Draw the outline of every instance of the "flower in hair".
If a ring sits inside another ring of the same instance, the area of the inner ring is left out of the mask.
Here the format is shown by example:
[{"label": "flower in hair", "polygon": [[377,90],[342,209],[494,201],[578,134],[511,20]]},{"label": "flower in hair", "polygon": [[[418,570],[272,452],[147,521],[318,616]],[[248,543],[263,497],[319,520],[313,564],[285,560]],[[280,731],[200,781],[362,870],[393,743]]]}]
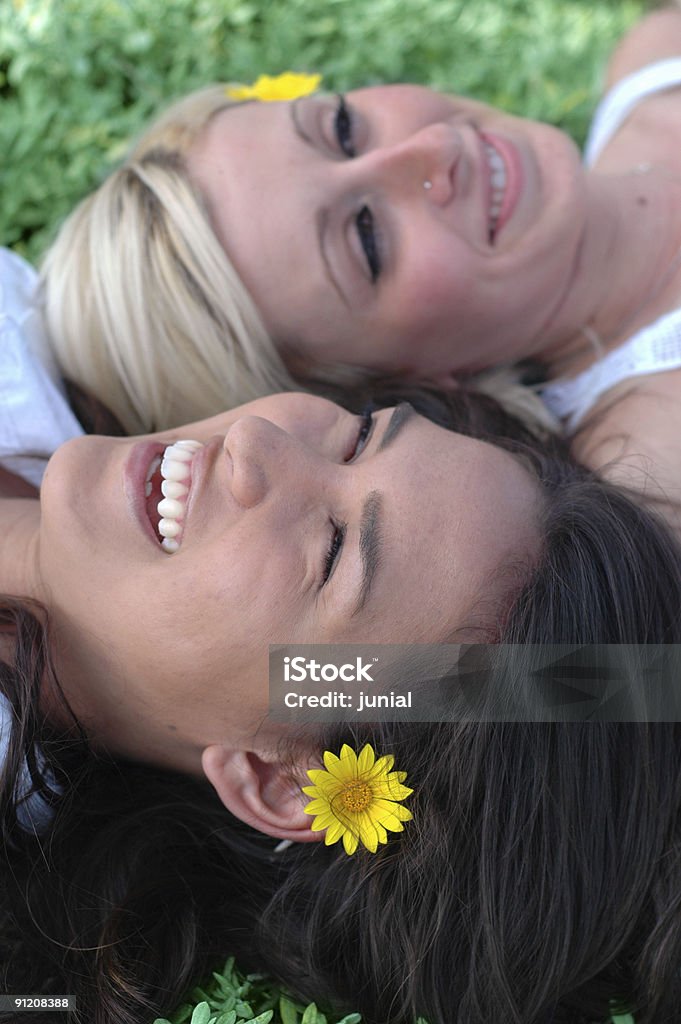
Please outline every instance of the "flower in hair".
[{"label": "flower in hair", "polygon": [[235,84],[225,88],[226,95],[231,99],[240,100],[281,101],[294,100],[312,93],[317,90],[322,76],[318,74],[312,74],[285,72],[276,76],[260,75],[252,85]]},{"label": "flower in hair", "polygon": [[387,831],[398,832],[403,831],[403,822],[412,819],[412,813],[400,803],[414,791],[403,785],[407,772],[391,770],[395,760],[391,754],[377,758],[370,744],[366,744],[358,755],[350,746],[344,743],[339,756],[325,750],[323,757],[325,769],[310,769],[307,773],[313,785],[304,787],[302,791],[313,798],[304,809],[305,813],[316,816],[311,826],[312,831],[326,830],[325,845],[332,845],[342,838],[346,854],[354,854],[360,841],[372,854],[376,852],[379,844],[387,843]]}]

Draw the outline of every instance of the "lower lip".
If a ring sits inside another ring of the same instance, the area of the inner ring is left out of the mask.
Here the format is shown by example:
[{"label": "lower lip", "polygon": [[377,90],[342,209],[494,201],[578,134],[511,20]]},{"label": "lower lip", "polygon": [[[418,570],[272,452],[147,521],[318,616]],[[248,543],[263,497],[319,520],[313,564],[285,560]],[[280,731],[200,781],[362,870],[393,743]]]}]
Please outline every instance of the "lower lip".
[{"label": "lower lip", "polygon": [[512,215],[523,187],[524,181],[522,168],[518,153],[514,145],[508,141],[493,135],[482,134],[482,138],[495,149],[504,162],[506,173],[506,184],[504,192],[504,197],[497,221],[495,236],[495,240]]},{"label": "lower lip", "polygon": [[165,555],[160,545],[159,537],[155,532],[148,518],[146,506],[145,489],[146,477],[151,463],[154,458],[162,455],[168,443],[144,441],[134,445],[126,462],[124,472],[124,486],[128,507],[144,532],[149,538],[159,553]]}]

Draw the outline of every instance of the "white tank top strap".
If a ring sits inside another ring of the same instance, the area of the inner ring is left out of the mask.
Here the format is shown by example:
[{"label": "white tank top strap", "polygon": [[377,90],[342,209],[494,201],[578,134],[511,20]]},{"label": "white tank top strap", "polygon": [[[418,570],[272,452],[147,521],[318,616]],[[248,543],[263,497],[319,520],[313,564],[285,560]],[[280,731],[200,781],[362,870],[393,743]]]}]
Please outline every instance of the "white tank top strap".
[{"label": "white tank top strap", "polygon": [[634,335],[620,346],[572,379],[554,381],[541,386],[541,397],[550,410],[558,417],[564,420],[568,432],[574,431],[599,397],[617,384],[628,378],[681,368],[681,309],[677,309],[663,316]]},{"label": "white tank top strap", "polygon": [[584,151],[584,164],[590,167],[627,117],[640,101],[658,92],[681,85],[681,57],[663,60],[639,69],[622,79],[603,97],[596,110],[589,132]]}]

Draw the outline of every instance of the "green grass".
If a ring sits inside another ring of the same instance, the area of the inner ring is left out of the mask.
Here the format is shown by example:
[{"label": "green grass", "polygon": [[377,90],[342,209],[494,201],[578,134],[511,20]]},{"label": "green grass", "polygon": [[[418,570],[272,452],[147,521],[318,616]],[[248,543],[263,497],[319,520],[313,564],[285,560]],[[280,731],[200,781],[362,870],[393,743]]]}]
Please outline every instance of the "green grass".
[{"label": "green grass", "polygon": [[168,1018],[157,1018],[154,1024],[359,1024],[361,1017],[358,1013],[351,1013],[340,1018],[336,1015],[328,1016],[321,1012],[315,1004],[302,1005],[283,994],[265,978],[255,975],[243,976],[234,965],[234,958],[229,958],[220,972],[214,972],[208,983],[194,989],[183,1004]]},{"label": "green grass", "polygon": [[515,112],[557,123],[581,141],[598,92],[602,64],[615,41],[646,7],[641,0],[229,0],[1,0],[0,15],[0,242],[36,260],[67,211],[121,158],[129,142],[158,107],[186,91],[216,79],[250,81],[261,72],[276,73],[286,69],[324,72],[324,86],[332,90],[384,81],[413,81],[474,95]]}]

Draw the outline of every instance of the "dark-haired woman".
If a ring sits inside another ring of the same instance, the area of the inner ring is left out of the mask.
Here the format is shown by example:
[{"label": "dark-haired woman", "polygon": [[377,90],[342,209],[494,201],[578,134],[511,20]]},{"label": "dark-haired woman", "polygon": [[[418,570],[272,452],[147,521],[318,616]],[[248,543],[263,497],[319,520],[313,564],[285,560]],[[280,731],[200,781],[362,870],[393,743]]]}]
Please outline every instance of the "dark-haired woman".
[{"label": "dark-haired woman", "polygon": [[[133,439],[81,437],[62,445],[49,463],[39,499],[2,500],[2,591],[2,654],[1,697],[8,723],[0,797],[5,991],[73,992],[80,1002],[74,1021],[143,1023],[175,1004],[196,975],[229,948],[302,994],[360,1010],[367,1021],[408,1024],[416,1013],[439,1022],[605,1020],[615,999],[657,1022],[678,1005],[678,903],[676,734],[673,727],[610,725],[398,724],[295,731],[266,717],[269,642],[487,641],[508,644],[675,644],[679,639],[681,560],[675,543],[655,517],[565,458],[558,442],[542,444],[489,401],[463,392],[454,399],[418,398],[357,416],[310,395],[274,396],[175,433]],[[408,775],[410,822],[373,853],[324,846],[300,791],[324,756],[350,742],[358,754],[366,741]]]}]

